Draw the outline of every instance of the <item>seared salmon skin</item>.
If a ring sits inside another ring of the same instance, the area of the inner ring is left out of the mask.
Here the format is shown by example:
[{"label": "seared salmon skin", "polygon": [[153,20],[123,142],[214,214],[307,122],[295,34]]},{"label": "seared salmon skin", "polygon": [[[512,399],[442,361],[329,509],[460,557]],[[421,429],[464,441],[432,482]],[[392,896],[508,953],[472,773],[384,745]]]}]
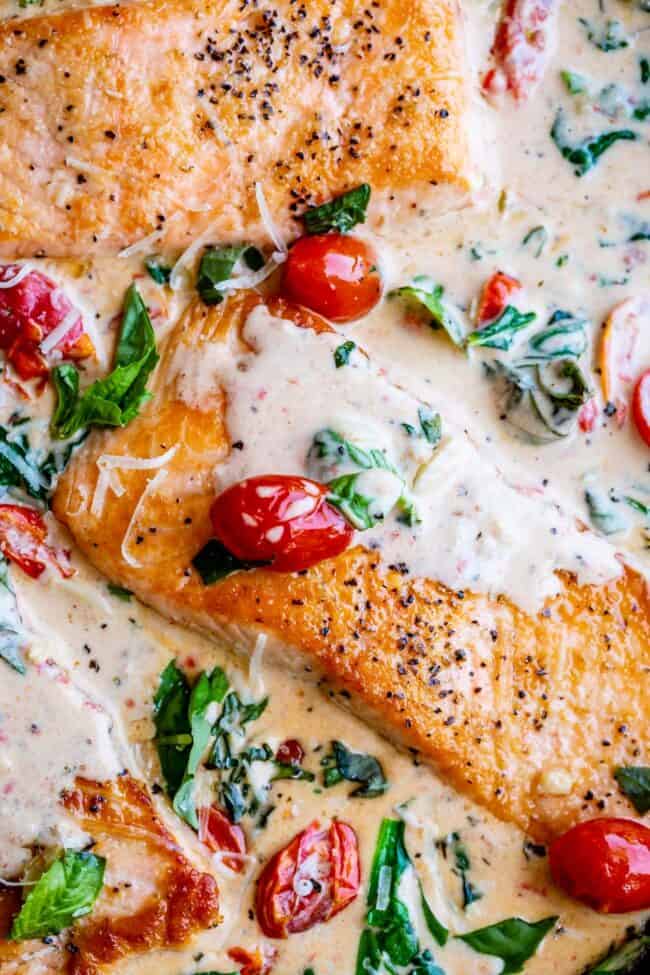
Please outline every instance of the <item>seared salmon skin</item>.
[{"label": "seared salmon skin", "polygon": [[[172,335],[156,379],[154,399],[124,431],[94,433],[63,474],[54,499],[54,513],[71,531],[80,548],[104,574],[171,618],[230,638],[235,647],[246,649],[250,635],[266,634],[281,664],[326,677],[386,736],[420,754],[456,788],[543,841],[578,821],[600,813],[632,815],[634,811],[612,778],[615,766],[637,764],[649,745],[650,606],[645,579],[630,568],[607,584],[581,585],[568,573],[537,615],[525,612],[505,596],[453,591],[434,578],[415,577],[399,564],[385,564],[378,553],[359,545],[302,573],[285,574],[262,569],[238,572],[212,585],[204,584],[191,562],[212,535],[209,511],[215,495],[214,472],[230,453],[224,396],[217,387],[200,407],[177,395],[178,363],[186,346],[202,363],[216,343],[225,348],[263,298],[241,291],[216,308],[194,305]],[[272,314],[305,328],[329,329],[323,320],[278,298],[266,300]]]},{"label": "seared salmon skin", "polygon": [[461,19],[456,0],[388,0],[362,7],[352,1],[282,0],[272,5],[226,0],[166,0],[75,10],[0,26],[0,254],[12,258],[40,255],[69,258],[113,253],[157,231],[160,246],[186,248],[197,235],[208,231],[224,242],[261,227],[257,183],[278,225],[295,234],[299,225],[290,220],[307,207],[367,181],[377,197],[406,191],[409,206],[430,184],[446,184],[465,194],[473,179],[468,141],[469,103]]}]

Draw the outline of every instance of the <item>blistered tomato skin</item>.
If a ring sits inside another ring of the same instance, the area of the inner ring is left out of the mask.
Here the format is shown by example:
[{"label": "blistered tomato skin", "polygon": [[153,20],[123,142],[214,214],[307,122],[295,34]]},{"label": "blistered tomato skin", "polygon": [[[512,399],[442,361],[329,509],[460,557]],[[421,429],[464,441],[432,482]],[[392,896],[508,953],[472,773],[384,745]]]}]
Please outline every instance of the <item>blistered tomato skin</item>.
[{"label": "blistered tomato skin", "polygon": [[601,818],[580,823],[552,843],[549,852],[550,869],[555,883],[570,896],[603,913],[626,913],[650,908],[650,828],[633,820],[617,818]]},{"label": "blistered tomato skin", "polygon": [[246,837],[242,828],[237,824],[232,823],[224,811],[214,804],[210,806],[202,807],[199,811],[199,840],[211,850],[225,854],[232,853],[232,856],[223,855],[223,863],[234,872],[240,873],[245,869],[247,849]]},{"label": "blistered tomato skin", "polygon": [[291,248],[285,263],[282,290],[287,298],[314,311],[333,322],[344,323],[357,319],[370,312],[380,299],[382,286],[375,253],[366,242],[353,236],[335,233],[300,237]]},{"label": "blistered tomato skin", "polygon": [[309,479],[296,476],[276,475],[263,475],[240,481],[218,496],[211,508],[211,518],[215,537],[234,555],[243,561],[268,562],[271,570],[285,572],[301,571],[339,554],[349,547],[355,531],[338,510],[326,501],[327,487]]},{"label": "blistered tomato skin", "polygon": [[635,387],[632,400],[632,410],[635,424],[638,432],[646,445],[650,446],[650,369],[644,372],[638,380]]},{"label": "blistered tomato skin", "polygon": [[317,924],[326,922],[345,908],[356,898],[360,885],[360,870],[358,846],[356,834],[348,824],[334,821],[328,829],[322,829],[314,822],[269,860],[259,877],[256,898],[256,915],[262,931],[270,938],[286,939],[290,934],[306,931]]},{"label": "blistered tomato skin", "polygon": [[521,283],[516,279],[498,270],[486,283],[482,292],[477,313],[477,325],[484,325],[500,316],[505,309],[511,296],[521,290]]},{"label": "blistered tomato skin", "polygon": [[29,577],[36,579],[40,577],[48,565],[55,566],[63,578],[70,578],[74,573],[69,564],[67,553],[62,550],[58,550],[47,544],[48,529],[41,514],[33,508],[21,505],[7,504],[0,504],[0,550],[3,556],[19,566]]}]

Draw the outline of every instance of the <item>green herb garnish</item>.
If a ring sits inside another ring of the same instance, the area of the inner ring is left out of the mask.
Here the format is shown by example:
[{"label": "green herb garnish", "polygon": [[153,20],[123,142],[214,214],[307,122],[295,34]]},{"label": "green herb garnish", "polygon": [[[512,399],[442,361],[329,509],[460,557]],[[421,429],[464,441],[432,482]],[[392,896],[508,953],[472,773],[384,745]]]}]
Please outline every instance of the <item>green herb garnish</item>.
[{"label": "green herb garnish", "polygon": [[160,285],[165,285],[169,283],[172,267],[164,262],[160,255],[152,255],[144,260],[144,265],[146,270],[154,282]]},{"label": "green herb garnish", "polygon": [[383,794],[389,786],[380,763],[375,757],[367,754],[350,751],[341,741],[332,741],[332,751],[321,760],[321,765],[324,769],[323,780],[325,787],[331,787],[344,780],[361,784],[350,793],[350,797],[365,798],[372,798]]},{"label": "green herb garnish", "polygon": [[640,962],[650,956],[650,936],[646,935],[634,936],[623,945],[616,948],[594,966],[589,969],[586,975],[632,975],[632,972],[641,974]]},{"label": "green herb garnish", "polygon": [[563,70],[561,73],[561,77],[569,94],[575,95],[584,93],[588,91],[588,83],[585,77],[569,70]]},{"label": "green herb garnish", "polygon": [[133,594],[131,590],[116,584],[110,582],[106,584],[108,592],[113,596],[125,602],[130,602]]},{"label": "green herb garnish", "polygon": [[238,246],[210,247],[204,253],[200,261],[197,279],[197,291],[202,301],[207,305],[216,305],[223,301],[225,296],[224,290],[218,286],[231,278],[234,267],[241,258],[249,269],[255,271],[260,269],[264,264],[264,257],[258,249],[248,244]]},{"label": "green herb garnish", "polygon": [[637,812],[642,815],[650,811],[650,766],[625,766],[616,768],[614,776],[618,783],[621,790],[627,798],[629,798]]},{"label": "green herb garnish", "polygon": [[581,17],[577,19],[585,30],[588,40],[599,50],[603,52],[609,52],[629,47],[629,41],[625,35],[623,24],[617,20],[608,20],[602,25],[595,25],[586,19]]},{"label": "green herb garnish", "polygon": [[638,137],[636,133],[628,129],[616,130],[602,133],[585,139],[577,144],[571,144],[566,138],[564,113],[559,109],[550,133],[552,139],[564,158],[574,165],[575,176],[582,177],[594,167],[602,155],[618,141],[636,141]]},{"label": "green herb garnish", "polygon": [[462,346],[464,339],[464,332],[461,325],[443,300],[444,288],[425,275],[419,275],[414,278],[411,285],[403,286],[390,292],[389,296],[401,297],[417,305],[431,315],[430,324],[433,329],[443,329],[455,345]]},{"label": "green herb garnish", "polygon": [[472,347],[483,347],[504,350],[510,349],[516,334],[528,326],[537,317],[534,312],[522,313],[512,305],[508,305],[496,320],[487,325],[472,332],[467,338],[467,344]]},{"label": "green herb garnish", "polygon": [[558,917],[552,916],[535,923],[530,923],[520,918],[510,918],[493,925],[459,936],[459,938],[472,947],[475,951],[500,958],[505,963],[500,975],[512,975],[522,971],[526,961],[533,956],[545,936],[556,924]]},{"label": "green herb garnish", "polygon": [[356,347],[356,345],[353,341],[348,340],[337,347],[334,352],[334,358],[335,366],[337,369],[349,364],[350,356],[353,351]]},{"label": "green herb garnish", "polygon": [[210,585],[222,580],[236,572],[247,571],[269,565],[269,561],[249,561],[241,560],[227,550],[223,544],[216,539],[212,539],[205,545],[193,559],[192,564],[199,574],[205,585]]},{"label": "green herb garnish", "polygon": [[103,858],[87,852],[65,851],[62,857],[54,862],[41,876],[26,898],[20,911],[13,921],[9,940],[19,941],[57,934],[90,912],[102,888],[105,865]]},{"label": "green herb garnish", "polygon": [[322,205],[308,209],[301,216],[308,234],[318,234],[334,231],[346,233],[359,223],[364,223],[371,192],[369,184],[364,183]]},{"label": "green herb garnish", "polygon": [[589,512],[590,519],[595,528],[603,534],[610,535],[625,531],[628,526],[627,520],[621,513],[619,505],[597,488],[591,487],[585,490],[585,499]]}]

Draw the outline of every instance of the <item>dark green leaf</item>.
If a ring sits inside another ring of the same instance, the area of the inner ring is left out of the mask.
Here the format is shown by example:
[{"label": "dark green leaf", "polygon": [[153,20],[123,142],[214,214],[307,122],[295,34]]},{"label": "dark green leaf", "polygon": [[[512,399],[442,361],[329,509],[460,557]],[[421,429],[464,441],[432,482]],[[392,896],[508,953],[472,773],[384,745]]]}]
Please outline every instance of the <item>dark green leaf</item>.
[{"label": "dark green leaf", "polygon": [[350,793],[350,797],[375,797],[381,795],[388,789],[389,785],[384,775],[382,767],[375,757],[367,754],[352,752],[341,741],[332,741],[332,759],[335,767],[340,777],[337,781],[343,780],[362,784]]},{"label": "dark green leaf", "polygon": [[242,818],[246,811],[247,807],[246,801],[240,784],[232,781],[222,783],[220,790],[221,800],[228,816],[232,823],[238,823]]},{"label": "dark green leaf", "polygon": [[641,975],[642,970],[639,966],[641,962],[650,957],[650,936],[641,935],[632,939],[614,950],[594,966],[589,969],[586,975]]},{"label": "dark green leaf", "polygon": [[341,475],[328,483],[329,492],[326,500],[330,504],[339,509],[346,519],[359,531],[373,528],[377,520],[371,511],[373,499],[358,492],[356,486],[360,473]]},{"label": "dark green leaf", "polygon": [[[170,795],[174,797],[182,782],[192,742],[188,710],[190,691],[186,677],[172,659],[161,675],[158,688],[154,700],[154,721],[156,729],[156,743],[162,771]],[[174,744],[173,738],[182,743]]]},{"label": "dark green leaf", "polygon": [[431,910],[425,896],[421,884],[420,887],[421,904],[427,927],[430,933],[435,939],[439,945],[444,947],[449,937],[449,931],[436,917]]},{"label": "dark green leaf", "polygon": [[309,209],[303,213],[302,217],[307,233],[312,234],[319,234],[334,230],[343,233],[349,232],[355,225],[365,222],[366,213],[371,193],[370,185],[364,183],[354,189],[347,192],[320,206]]},{"label": "dark green leaf", "polygon": [[241,258],[250,270],[258,270],[264,263],[264,258],[258,250],[249,244],[234,246],[228,246],[219,248],[213,247],[207,249],[202,256],[199,267],[197,281],[197,291],[202,301],[208,305],[217,305],[224,299],[224,291],[216,286],[230,279],[234,268]]},{"label": "dark green leaf", "polygon": [[148,273],[155,283],[162,285],[168,284],[172,269],[170,265],[165,264],[160,255],[152,255],[146,258],[144,264]]},{"label": "dark green leaf", "polygon": [[367,902],[373,925],[380,926],[385,921],[387,910],[383,907],[378,907],[378,894],[380,886],[380,877],[384,868],[390,868],[390,895],[396,893],[402,875],[409,865],[409,860],[404,843],[404,824],[401,820],[384,819],[381,824],[372,864],[367,898]]},{"label": "dark green leaf", "polygon": [[608,20],[602,25],[595,25],[583,17],[577,19],[585,30],[588,40],[598,49],[603,52],[609,52],[629,47],[629,41],[625,35],[623,24],[617,20]]},{"label": "dark green leaf", "polygon": [[131,590],[110,582],[107,585],[107,589],[110,594],[119,599],[129,603],[133,594]]},{"label": "dark green leaf", "polygon": [[560,358],[579,358],[587,348],[587,339],[584,321],[563,312],[556,312],[551,318],[546,327],[532,336],[530,340],[531,354],[527,357],[528,361],[539,359],[541,361]]},{"label": "dark green leaf", "polygon": [[455,867],[454,871],[461,879],[461,885],[463,904],[465,909],[473,903],[481,899],[483,895],[470,881],[468,875],[471,865],[468,853],[461,841],[458,833],[452,833],[449,838],[454,856]]},{"label": "dark green leaf", "polygon": [[362,933],[359,942],[355,967],[355,975],[380,975],[382,967],[382,963],[381,950],[379,946],[376,933],[369,928],[365,928]]},{"label": "dark green leaf", "polygon": [[349,340],[340,345],[335,349],[334,356],[335,365],[337,369],[342,367],[348,364],[352,351],[356,348],[356,344],[353,341]]},{"label": "dark green leaf", "polygon": [[639,59],[640,79],[642,84],[646,84],[650,83],[650,60],[647,56],[643,56]]},{"label": "dark green leaf", "polygon": [[464,335],[462,326],[443,301],[444,289],[424,274],[414,277],[412,285],[401,287],[390,292],[389,296],[401,297],[422,307],[430,314],[432,328],[443,328],[454,344],[460,347],[463,343]]},{"label": "dark green leaf", "polygon": [[420,407],[418,411],[418,416],[423,435],[428,442],[434,446],[439,444],[442,434],[441,418],[438,413],[434,413],[427,407]]},{"label": "dark green leaf", "polygon": [[557,114],[551,130],[551,138],[565,159],[575,166],[574,171],[576,176],[581,177],[591,170],[602,155],[618,141],[636,141],[638,137],[636,133],[628,129],[608,131],[588,138],[577,144],[573,145],[567,140],[565,129],[565,122],[563,113],[560,109]]},{"label": "dark green leaf", "polygon": [[425,950],[412,959],[411,963],[413,966],[410,970],[409,975],[445,975],[444,971],[436,964],[434,958],[429,950]]},{"label": "dark green leaf", "polygon": [[192,564],[199,574],[204,584],[209,585],[213,584],[236,572],[247,571],[266,566],[270,562],[260,561],[245,561],[239,559],[227,550],[223,544],[215,539],[211,539],[194,558]]},{"label": "dark green leaf", "polygon": [[382,928],[382,933],[379,940],[382,948],[394,964],[400,966],[409,964],[417,953],[419,949],[417,934],[411,921],[407,907],[402,901],[395,897],[391,900],[390,911]]},{"label": "dark green leaf", "polygon": [[91,853],[66,851],[61,859],[54,862],[42,875],[25,900],[21,910],[13,922],[10,939],[15,941],[45,937],[59,932],[90,912],[102,888],[105,865],[104,859]]},{"label": "dark green leaf", "polygon": [[503,959],[504,965],[501,975],[513,975],[523,970],[524,964],[536,951],[544,937],[555,925],[558,919],[556,916],[547,918],[535,923],[530,923],[520,918],[511,918],[458,937],[478,952]]},{"label": "dark green leaf", "polygon": [[65,363],[51,370],[57,396],[57,403],[51,422],[51,434],[58,439],[67,439],[79,430],[92,425],[125,426],[137,415],[150,396],[146,389],[146,383],[158,360],[155,344],[155,337],[147,310],[135,286],[131,285],[127,291],[124,304],[122,324],[115,357],[115,367],[109,375],[92,383],[80,396],[78,373],[74,366]]},{"label": "dark green leaf", "polygon": [[484,347],[502,350],[509,350],[516,334],[536,319],[536,314],[532,312],[526,313],[519,312],[514,306],[508,305],[497,319],[471,333],[467,338],[467,345],[474,347]]},{"label": "dark green leaf", "polygon": [[650,766],[627,766],[617,768],[614,773],[616,779],[622,792],[629,798],[637,812],[642,815],[650,811]]},{"label": "dark green leaf", "polygon": [[298,765],[277,762],[275,765],[275,771],[272,778],[272,781],[282,780],[286,779],[295,780],[314,781],[315,777],[314,773],[305,769]]}]

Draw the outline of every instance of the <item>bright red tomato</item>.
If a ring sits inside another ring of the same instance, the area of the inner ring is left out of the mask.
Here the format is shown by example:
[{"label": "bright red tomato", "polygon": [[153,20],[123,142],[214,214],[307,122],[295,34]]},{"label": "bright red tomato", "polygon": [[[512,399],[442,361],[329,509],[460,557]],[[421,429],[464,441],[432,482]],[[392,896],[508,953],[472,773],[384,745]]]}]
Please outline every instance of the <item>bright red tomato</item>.
[{"label": "bright red tomato", "polygon": [[277,957],[277,951],[266,947],[262,949],[257,948],[252,951],[236,946],[226,952],[230,958],[240,967],[240,975],[267,975],[271,971]]},{"label": "bright red tomato", "polygon": [[283,292],[289,299],[314,311],[335,322],[348,322],[367,314],[379,301],[382,287],[375,254],[368,244],[357,237],[336,233],[300,237],[290,249],[284,268]]},{"label": "bright red tomato", "polygon": [[232,823],[226,814],[216,805],[202,807],[199,811],[199,828],[198,832],[199,840],[205,844],[210,850],[217,852],[231,852],[236,855],[229,857],[223,857],[223,863],[233,871],[239,873],[245,869],[246,863],[245,856],[247,852],[246,836],[242,828],[238,825]]},{"label": "bright red tomato", "polygon": [[268,561],[272,570],[285,572],[300,571],[341,553],[349,546],[355,531],[339,511],[326,501],[327,487],[317,482],[297,476],[263,475],[244,480],[232,486],[216,498],[210,511],[215,537],[237,558],[247,561]]},{"label": "bright red tomato", "polygon": [[632,400],[632,411],[636,427],[641,437],[648,446],[650,446],[650,369],[647,369],[638,380],[635,387]]},{"label": "bright red tomato", "polygon": [[74,571],[69,565],[66,553],[61,550],[57,550],[46,544],[47,527],[40,513],[36,510],[27,506],[8,504],[0,504],[0,550],[5,557],[19,565],[22,570],[32,578],[38,578],[43,572],[48,564],[54,565],[65,579],[74,575]]},{"label": "bright red tomato", "polygon": [[482,325],[495,319],[505,310],[510,296],[521,289],[521,283],[516,279],[498,270],[485,284],[481,296],[477,313],[477,324]]},{"label": "bright red tomato", "polygon": [[553,879],[566,893],[599,911],[607,913],[622,913],[650,908],[650,828],[635,821],[618,818],[601,818],[580,823],[553,842],[548,853]]},{"label": "bright red tomato", "polygon": [[329,828],[321,830],[315,821],[269,860],[258,880],[256,899],[257,920],[266,936],[285,939],[290,934],[307,930],[316,924],[325,922],[344,909],[356,898],[360,884],[360,870],[357,838],[353,829],[345,823],[334,821]]},{"label": "bright red tomato", "polygon": [[2,283],[10,281],[20,273],[19,265],[5,265],[0,267],[0,346],[21,379],[45,378],[49,373],[48,361],[40,349],[40,343],[70,315],[71,327],[55,346],[56,351],[68,358],[80,359],[93,354],[94,348],[88,335],[84,333],[81,313],[74,319],[73,306],[63,291],[49,278],[37,271],[31,271],[13,286],[2,288]]},{"label": "bright red tomato", "polygon": [[526,100],[543,76],[550,49],[551,16],[560,0],[506,0],[497,29],[492,51],[497,67],[489,71],[483,79],[483,89],[492,95],[508,90],[517,100]]}]

